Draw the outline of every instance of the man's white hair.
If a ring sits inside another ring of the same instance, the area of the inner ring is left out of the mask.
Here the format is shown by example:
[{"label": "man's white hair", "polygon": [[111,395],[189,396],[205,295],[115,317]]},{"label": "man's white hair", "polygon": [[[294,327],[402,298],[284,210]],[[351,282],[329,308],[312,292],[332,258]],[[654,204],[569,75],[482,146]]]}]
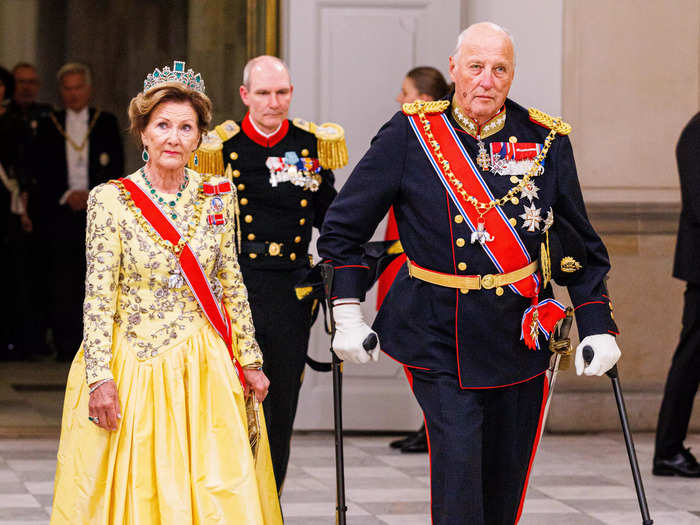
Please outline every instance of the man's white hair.
[{"label": "man's white hair", "polygon": [[515,65],[515,49],[516,49],[514,37],[509,30],[499,25],[489,21],[472,24],[461,32],[458,37],[455,49],[452,55],[455,61],[459,56],[464,39],[467,33],[476,25],[485,25],[496,31],[500,31],[506,35],[510,41],[513,49],[513,62]]},{"label": "man's white hair", "polygon": [[75,62],[70,62],[63,65],[58,71],[56,76],[59,83],[62,83],[63,77],[70,74],[83,74],[86,84],[92,86],[92,76],[90,68],[86,64]]},{"label": "man's white hair", "polygon": [[288,75],[290,83],[291,85],[291,74],[288,67],[284,61],[276,57],[269,55],[263,55],[252,58],[248,61],[245,66],[243,72],[243,84],[248,90],[250,86],[250,77],[252,70],[258,63],[262,61],[269,60],[278,64],[284,68]]}]

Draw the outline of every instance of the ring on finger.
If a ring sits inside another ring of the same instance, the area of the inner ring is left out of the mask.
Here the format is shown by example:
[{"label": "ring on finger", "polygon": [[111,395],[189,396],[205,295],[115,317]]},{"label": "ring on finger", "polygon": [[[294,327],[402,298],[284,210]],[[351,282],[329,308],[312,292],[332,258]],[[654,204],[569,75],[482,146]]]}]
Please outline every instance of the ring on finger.
[{"label": "ring on finger", "polygon": [[92,422],[97,425],[99,425],[99,417],[95,416],[96,417],[90,416],[88,416],[88,419]]}]

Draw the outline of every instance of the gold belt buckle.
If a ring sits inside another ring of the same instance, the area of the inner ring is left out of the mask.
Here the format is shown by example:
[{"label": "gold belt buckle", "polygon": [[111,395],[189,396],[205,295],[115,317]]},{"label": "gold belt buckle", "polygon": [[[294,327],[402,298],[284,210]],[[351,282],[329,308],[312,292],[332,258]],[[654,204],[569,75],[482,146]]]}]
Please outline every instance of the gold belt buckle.
[{"label": "gold belt buckle", "polygon": [[271,256],[276,256],[280,255],[281,251],[281,244],[274,242],[270,242],[268,246],[268,254]]},{"label": "gold belt buckle", "polygon": [[496,285],[496,280],[494,275],[490,274],[486,274],[486,275],[481,276],[481,288],[486,289],[491,289],[495,287]]}]

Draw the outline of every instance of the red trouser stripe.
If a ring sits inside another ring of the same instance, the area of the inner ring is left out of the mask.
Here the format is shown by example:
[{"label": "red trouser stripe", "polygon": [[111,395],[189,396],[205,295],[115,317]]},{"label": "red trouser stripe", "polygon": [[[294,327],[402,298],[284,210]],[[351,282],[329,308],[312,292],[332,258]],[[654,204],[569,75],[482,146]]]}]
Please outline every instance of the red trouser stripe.
[{"label": "red trouser stripe", "polygon": [[541,434],[546,403],[548,397],[549,387],[546,374],[545,374],[543,379],[544,383],[543,390],[543,395],[542,399],[539,419],[532,450],[527,472],[524,483],[521,497],[515,522],[517,524],[521,516],[523,508],[530,475],[536,452],[538,447]]}]

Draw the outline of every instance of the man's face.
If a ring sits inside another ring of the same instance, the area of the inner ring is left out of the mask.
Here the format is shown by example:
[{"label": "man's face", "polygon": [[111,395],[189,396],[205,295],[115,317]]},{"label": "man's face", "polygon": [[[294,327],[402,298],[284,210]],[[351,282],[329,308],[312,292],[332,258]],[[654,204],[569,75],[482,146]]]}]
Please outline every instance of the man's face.
[{"label": "man's face", "polygon": [[514,75],[514,54],[510,39],[501,32],[489,29],[482,29],[465,36],[459,52],[456,56],[450,57],[450,75],[455,83],[455,98],[457,103],[467,115],[482,125],[497,113],[504,103],[510,89]]},{"label": "man's face", "polygon": [[36,101],[40,85],[39,78],[35,69],[30,67],[20,67],[14,72],[15,86],[14,99],[16,103],[22,106],[30,105]]},{"label": "man's face", "polygon": [[91,87],[87,82],[84,74],[80,73],[68,73],[63,76],[60,83],[60,94],[65,107],[74,111],[79,111],[88,105],[89,100],[91,93]]},{"label": "man's face", "polygon": [[253,67],[249,79],[249,86],[240,86],[240,94],[243,102],[249,109],[250,117],[258,128],[266,133],[271,133],[278,129],[281,124],[287,117],[292,97],[293,87],[290,82],[289,76],[285,68],[276,63],[263,61]]}]

